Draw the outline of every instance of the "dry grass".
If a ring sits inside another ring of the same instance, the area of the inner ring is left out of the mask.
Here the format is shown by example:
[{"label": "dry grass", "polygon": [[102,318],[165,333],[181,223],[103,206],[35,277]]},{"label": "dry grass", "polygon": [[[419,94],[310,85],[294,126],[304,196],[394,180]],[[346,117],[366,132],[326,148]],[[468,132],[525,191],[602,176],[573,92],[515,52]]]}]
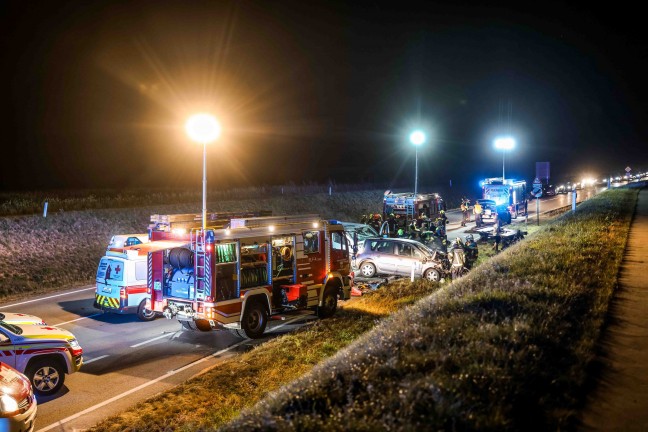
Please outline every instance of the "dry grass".
[{"label": "dry grass", "polygon": [[317,320],[297,331],[273,339],[240,356],[225,361],[206,373],[154,398],[139,404],[123,414],[107,419],[93,428],[94,432],[117,431],[198,430],[211,429],[221,426],[239,414],[241,408],[251,406],[272,391],[309,372],[316,364],[333,355],[377,324],[381,318],[408,304],[412,303],[437,289],[439,285],[425,281],[418,281],[414,284],[398,282],[371,293],[357,300],[346,302],[334,317],[324,320]]},{"label": "dry grass", "polygon": [[[40,216],[16,216],[0,217],[0,299],[26,295],[93,283],[97,264],[113,234],[145,232],[151,213],[184,213],[200,211],[200,204],[180,204],[122,209],[109,209],[85,211],[55,212],[44,218]],[[306,195],[272,197],[212,202],[208,205],[209,211],[237,211],[272,210],[273,214],[320,213],[323,217],[351,220],[358,220],[363,208],[370,208],[377,212],[382,204],[382,191],[339,192],[330,196],[326,193]]]},{"label": "dry grass", "polygon": [[613,292],[626,241],[636,196],[636,191],[617,190],[607,192],[582,204],[576,214],[567,214],[537,232],[521,244],[512,247],[475,269],[470,275],[390,317],[358,340],[296,381],[275,392],[227,426],[224,430],[477,430],[553,430],[573,427],[574,413],[580,399],[588,363],[592,360],[596,341]]}]

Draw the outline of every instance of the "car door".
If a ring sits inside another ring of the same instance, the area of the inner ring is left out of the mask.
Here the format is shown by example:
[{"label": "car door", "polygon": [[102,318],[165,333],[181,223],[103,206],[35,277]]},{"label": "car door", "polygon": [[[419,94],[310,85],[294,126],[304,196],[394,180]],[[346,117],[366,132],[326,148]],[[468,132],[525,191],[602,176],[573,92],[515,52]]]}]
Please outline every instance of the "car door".
[{"label": "car door", "polygon": [[390,240],[379,240],[373,250],[375,258],[374,261],[378,273],[395,274],[397,265],[398,258],[395,254],[394,249],[394,242]]},{"label": "car door", "polygon": [[416,275],[420,271],[421,261],[420,251],[419,253],[412,244],[404,243],[398,243],[395,249],[398,257],[397,266],[397,273],[400,275],[410,275],[414,267]]}]

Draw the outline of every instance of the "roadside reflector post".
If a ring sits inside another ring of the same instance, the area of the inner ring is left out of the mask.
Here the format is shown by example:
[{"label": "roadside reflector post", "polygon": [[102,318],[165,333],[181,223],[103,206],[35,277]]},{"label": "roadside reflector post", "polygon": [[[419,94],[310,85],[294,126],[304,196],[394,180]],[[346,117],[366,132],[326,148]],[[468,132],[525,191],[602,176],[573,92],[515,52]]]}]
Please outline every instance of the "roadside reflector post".
[{"label": "roadside reflector post", "polygon": [[43,216],[45,218],[47,217],[48,203],[48,201],[45,201],[44,205]]},{"label": "roadside reflector post", "polygon": [[577,194],[575,186],[572,190],[572,212],[575,212],[576,208],[576,204]]},{"label": "roadside reflector post", "polygon": [[329,185],[329,196],[333,195],[332,194],[332,186]]}]

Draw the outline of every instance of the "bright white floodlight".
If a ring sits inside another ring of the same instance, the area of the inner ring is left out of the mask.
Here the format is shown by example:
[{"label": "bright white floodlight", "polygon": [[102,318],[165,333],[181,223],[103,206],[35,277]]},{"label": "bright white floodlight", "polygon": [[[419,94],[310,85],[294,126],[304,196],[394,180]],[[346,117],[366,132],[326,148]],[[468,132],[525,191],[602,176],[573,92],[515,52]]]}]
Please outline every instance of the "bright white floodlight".
[{"label": "bright white floodlight", "polygon": [[514,138],[507,136],[499,137],[494,140],[494,147],[499,150],[502,150],[502,180],[505,181],[505,157],[506,151],[510,151],[514,148],[516,143]]},{"label": "bright white floodlight", "polygon": [[512,150],[515,146],[515,140],[511,137],[501,137],[496,139],[495,138],[494,144],[495,148],[501,150]]},{"label": "bright white floodlight", "polygon": [[204,237],[206,230],[206,221],[207,217],[206,213],[207,177],[207,170],[206,163],[207,153],[206,149],[208,143],[215,141],[221,135],[221,127],[218,121],[211,115],[204,113],[200,113],[191,116],[185,123],[185,130],[190,139],[203,145],[203,170],[202,193],[202,234]]},{"label": "bright white floodlight", "polygon": [[186,132],[190,139],[198,143],[207,144],[217,140],[221,133],[221,127],[218,121],[211,115],[204,113],[200,113],[191,116],[186,122],[185,127]]},{"label": "bright white floodlight", "polygon": [[411,143],[418,146],[424,143],[426,139],[425,133],[420,130],[416,130],[411,133],[409,138]]}]

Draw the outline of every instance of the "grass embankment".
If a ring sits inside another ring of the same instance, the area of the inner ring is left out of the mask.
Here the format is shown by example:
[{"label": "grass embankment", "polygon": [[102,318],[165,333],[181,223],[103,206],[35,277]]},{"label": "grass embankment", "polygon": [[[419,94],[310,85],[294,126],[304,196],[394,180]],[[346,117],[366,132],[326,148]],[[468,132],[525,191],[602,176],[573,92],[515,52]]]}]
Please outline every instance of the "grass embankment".
[{"label": "grass embankment", "polygon": [[310,371],[314,365],[339,351],[368,330],[375,326],[379,319],[433,292],[440,285],[424,281],[418,281],[413,284],[397,282],[345,304],[334,317],[324,320],[317,320],[299,330],[273,339],[240,356],[225,361],[209,371],[171,390],[138,405],[121,415],[109,418],[93,428],[94,432],[160,430],[174,429],[183,430],[200,430],[218,427],[235,417],[243,407],[249,407],[271,392]]},{"label": "grass embankment", "polygon": [[271,395],[224,428],[231,431],[250,430],[546,430],[570,428],[583,387],[587,366],[593,357],[595,344],[616,284],[637,191],[613,190],[583,203],[575,214],[567,214],[541,229],[522,243],[511,247],[457,282],[442,289],[409,308],[396,313],[348,347],[301,378]]},{"label": "grass embankment", "polygon": [[[0,217],[0,301],[7,298],[93,283],[97,265],[112,235],[117,234],[146,232],[150,216],[154,213],[199,213],[200,204],[184,204],[120,209],[109,209],[50,213],[46,219],[41,216],[18,216]],[[238,211],[271,210],[275,215],[305,213],[318,213],[327,218],[337,218],[343,220],[358,220],[358,209],[366,208],[379,209],[381,205],[383,190],[338,193],[331,196],[326,193],[209,202],[208,211]]]},{"label": "grass embankment", "polygon": [[[48,201],[48,213],[64,211],[150,206],[159,205],[200,203],[202,199],[202,193],[200,188],[127,188],[121,189],[74,190],[60,190],[13,192],[0,192],[0,215],[15,215],[42,214],[45,202]],[[260,187],[254,187],[219,189],[208,189],[208,198],[213,201],[228,201],[246,199],[260,199],[275,196],[313,195],[321,193],[328,193],[328,185],[314,184],[305,184],[297,185],[293,183],[287,185]],[[385,190],[381,186],[365,184],[337,184],[331,186],[334,193],[339,193],[372,190]]]}]

